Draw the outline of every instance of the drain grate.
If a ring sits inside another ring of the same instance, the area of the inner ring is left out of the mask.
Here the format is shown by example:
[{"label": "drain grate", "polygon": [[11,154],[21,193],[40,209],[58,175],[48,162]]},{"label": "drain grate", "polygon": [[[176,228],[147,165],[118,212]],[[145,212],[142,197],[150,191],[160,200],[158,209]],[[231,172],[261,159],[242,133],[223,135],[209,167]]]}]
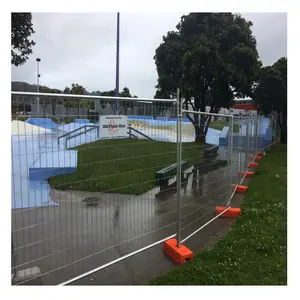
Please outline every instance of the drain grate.
[{"label": "drain grate", "polygon": [[99,204],[97,203],[101,200],[100,199],[99,197],[88,197],[86,198],[85,198],[81,201],[85,204],[92,205],[97,204]]}]

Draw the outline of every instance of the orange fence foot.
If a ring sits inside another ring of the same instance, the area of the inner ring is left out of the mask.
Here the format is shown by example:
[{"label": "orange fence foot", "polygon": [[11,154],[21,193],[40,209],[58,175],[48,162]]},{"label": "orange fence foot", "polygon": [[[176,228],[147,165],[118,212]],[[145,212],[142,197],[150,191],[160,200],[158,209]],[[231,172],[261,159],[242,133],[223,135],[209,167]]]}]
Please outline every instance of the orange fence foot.
[{"label": "orange fence foot", "polygon": [[[254,172],[246,172],[246,177],[252,177],[254,174]],[[244,176],[245,174],[245,172],[240,172],[238,173],[240,176]]]},{"label": "orange fence foot", "polygon": [[163,249],[166,254],[174,261],[178,264],[182,265],[183,264],[187,261],[192,260],[194,256],[193,252],[182,244],[181,244],[179,249],[177,246],[177,241],[174,237],[173,239],[166,240],[163,244]]},{"label": "orange fence foot", "polygon": [[[241,211],[240,208],[231,208],[228,210],[219,217],[229,218],[233,218],[238,217],[241,215]],[[227,209],[226,207],[218,206],[216,208],[216,215],[218,215],[223,212],[223,211]]]},{"label": "orange fence foot", "polygon": [[236,186],[237,185],[232,185],[233,188],[236,188],[236,192],[239,193],[245,194],[248,188],[247,186],[238,185]]},{"label": "orange fence foot", "polygon": [[250,164],[249,162],[248,168],[256,168],[258,165],[258,163],[252,162]]},{"label": "orange fence foot", "polygon": [[263,152],[259,152],[258,151],[257,156],[262,157],[266,154]]},{"label": "orange fence foot", "polygon": [[262,158],[261,156],[256,156],[255,159],[256,162],[260,161]]}]

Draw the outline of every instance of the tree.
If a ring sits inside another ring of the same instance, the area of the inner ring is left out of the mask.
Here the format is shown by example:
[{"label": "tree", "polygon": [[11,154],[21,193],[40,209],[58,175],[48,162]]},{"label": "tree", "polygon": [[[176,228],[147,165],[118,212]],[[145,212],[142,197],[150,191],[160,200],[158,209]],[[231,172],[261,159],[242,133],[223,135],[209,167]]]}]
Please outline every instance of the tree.
[{"label": "tree", "polygon": [[[166,116],[167,112],[167,110],[171,110],[172,111],[171,113],[172,117],[175,116],[176,116],[175,111],[176,107],[171,103],[167,102],[155,102],[155,104],[154,105],[156,109],[154,110],[156,111],[158,115]],[[169,97],[170,96],[166,94],[165,95],[164,90],[157,89],[157,90],[154,96],[154,99],[168,99]]]},{"label": "tree", "polygon": [[[87,93],[85,88],[77,83],[72,83],[71,88],[67,87],[65,88],[63,93],[65,94],[84,95]],[[71,100],[67,99],[64,102],[64,106],[67,106],[67,108],[72,107],[77,107],[77,116],[80,117],[80,107],[84,107],[84,100],[82,100],[78,98],[78,99]]]},{"label": "tree", "polygon": [[[130,101],[126,100],[122,101],[120,100],[118,101],[119,107],[119,114],[125,113],[123,114],[127,115],[128,108],[129,108],[133,107],[134,103]],[[130,88],[124,87],[122,91],[119,93],[119,97],[126,97],[133,98],[137,98],[137,96],[132,96],[129,89]],[[100,96],[105,96],[114,97],[116,94],[115,88],[114,90],[99,92],[100,94]],[[113,110],[114,106],[114,103],[103,99],[102,101],[101,99],[101,104],[102,108],[105,108],[108,102],[109,103],[110,103]],[[93,94],[95,93],[97,92],[93,92]]]},{"label": "tree", "polygon": [[[48,104],[49,105],[50,103],[52,110],[52,115],[55,116],[55,114],[57,103],[57,99],[54,97],[48,97],[42,96],[44,97],[40,97],[40,101],[41,101],[44,112],[45,115],[45,110]],[[62,93],[62,91],[58,89],[52,89],[46,86],[41,86],[40,88],[40,92],[43,93],[47,93],[58,94]]]},{"label": "tree", "polygon": [[[258,59],[258,53],[256,49],[256,41],[251,32],[252,23],[247,21],[238,14],[224,13],[193,13],[181,17],[180,23],[176,26],[177,30],[169,32],[163,37],[163,41],[156,50],[154,58],[158,74],[157,94],[166,98],[176,97],[176,89],[180,87],[180,93],[186,109],[189,105],[195,111],[205,112],[206,107],[210,106],[210,112],[218,112],[221,107],[229,107],[235,92],[240,96],[251,95],[253,82],[258,78],[261,63]],[[197,142],[204,142],[210,120],[208,116],[200,118],[198,114],[193,114],[193,117],[187,116],[194,126]],[[190,101],[193,97],[194,102]]]},{"label": "tree", "polygon": [[278,113],[280,117],[279,122],[281,142],[286,143],[287,141],[287,58],[283,57],[276,62],[271,66],[267,66],[262,69],[261,74],[261,78],[254,92],[254,102],[258,105],[260,112],[266,115],[274,111]]},{"label": "tree", "polygon": [[30,35],[36,32],[33,30],[32,17],[31,13],[12,13],[11,16],[11,64],[18,66],[24,64],[32,53],[32,48],[35,44],[34,40],[30,40]]},{"label": "tree", "polygon": [[[126,100],[127,101],[120,101],[119,99],[119,114],[125,113],[123,114],[127,115],[128,109],[133,107],[134,103],[134,102]],[[126,87],[125,86],[120,94],[119,92],[119,97],[137,98],[136,96],[132,96],[129,89]]]}]

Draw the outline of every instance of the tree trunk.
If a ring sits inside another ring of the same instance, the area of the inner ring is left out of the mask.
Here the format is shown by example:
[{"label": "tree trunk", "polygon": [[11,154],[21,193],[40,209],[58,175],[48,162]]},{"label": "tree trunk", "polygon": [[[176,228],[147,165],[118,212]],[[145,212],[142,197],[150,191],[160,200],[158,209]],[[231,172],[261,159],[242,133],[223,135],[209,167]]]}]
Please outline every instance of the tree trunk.
[{"label": "tree trunk", "polygon": [[280,115],[280,122],[279,120],[280,126],[280,142],[284,144],[288,143],[287,142],[287,116],[285,112],[281,112]]},{"label": "tree trunk", "polygon": [[203,115],[201,116],[200,117],[200,125],[199,122],[199,116],[198,114],[194,114],[194,122],[193,124],[194,126],[196,138],[195,136],[195,142],[200,143],[205,143],[205,133],[204,131],[205,119]]}]

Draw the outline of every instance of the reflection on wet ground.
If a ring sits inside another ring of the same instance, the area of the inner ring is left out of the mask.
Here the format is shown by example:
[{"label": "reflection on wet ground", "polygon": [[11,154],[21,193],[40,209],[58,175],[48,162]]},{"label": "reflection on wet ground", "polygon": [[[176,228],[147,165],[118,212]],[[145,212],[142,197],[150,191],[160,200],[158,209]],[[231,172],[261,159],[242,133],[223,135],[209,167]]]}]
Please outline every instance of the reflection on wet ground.
[{"label": "reflection on wet ground", "polygon": [[[174,178],[166,192],[160,192],[158,187],[140,196],[76,191],[60,191],[51,189],[50,193],[52,201],[58,202],[60,206],[30,208],[22,210],[12,210],[12,225],[16,262],[20,270],[35,266],[40,268],[43,284],[57,284],[153,243],[176,233],[177,223],[177,211],[176,182]],[[220,147],[218,155],[188,169],[185,173],[185,179],[182,183],[181,212],[181,237],[184,238],[215,216],[215,207],[219,205],[226,205],[230,192],[230,178],[232,183],[238,182],[238,165],[243,166],[244,155],[239,155],[234,150],[231,155],[231,164],[227,164],[228,158],[227,148]],[[97,205],[87,205],[81,201],[87,197],[99,197]]]}]

